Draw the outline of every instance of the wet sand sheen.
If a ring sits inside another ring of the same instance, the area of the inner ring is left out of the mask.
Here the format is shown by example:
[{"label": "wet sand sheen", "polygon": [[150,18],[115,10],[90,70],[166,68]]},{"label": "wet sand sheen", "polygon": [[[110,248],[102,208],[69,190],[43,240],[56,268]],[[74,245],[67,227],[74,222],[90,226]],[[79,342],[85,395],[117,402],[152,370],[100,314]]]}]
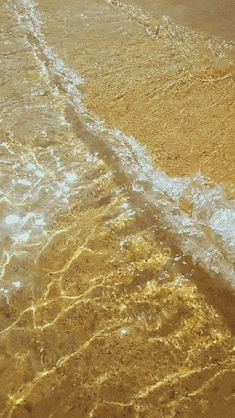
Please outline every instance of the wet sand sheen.
[{"label": "wet sand sheen", "polygon": [[163,15],[169,16],[178,24],[190,27],[194,30],[221,37],[220,39],[235,40],[235,4],[233,0],[197,0],[195,3],[190,0],[180,0],[176,1],[172,0],[126,0],[126,4],[134,4],[156,17]]},{"label": "wet sand sheen", "polygon": [[[99,137],[91,134],[71,105],[67,92],[60,80],[51,76],[50,65],[37,49],[37,43],[24,28],[24,20],[15,23],[13,7],[4,9],[3,22],[6,26],[4,40],[8,52],[3,63],[4,87],[1,92],[4,117],[2,132],[6,145],[1,149],[4,165],[2,212],[4,239],[3,248],[11,257],[5,257],[2,280],[1,308],[2,322],[1,345],[3,356],[1,366],[1,407],[4,417],[123,417],[181,416],[185,417],[229,417],[234,415],[234,380],[233,295],[212,286],[211,279],[199,269],[195,269],[188,258],[172,245],[173,240],[166,230],[156,209],[146,202],[141,193],[133,192],[130,180],[120,168],[119,163]],[[20,238],[9,225],[9,213],[25,220],[21,225]],[[61,26],[57,15],[54,24],[46,35],[48,41]],[[69,8],[71,21],[79,17],[73,12],[79,8]],[[42,58],[46,65],[42,68],[37,60]],[[16,1],[18,12],[25,13]],[[42,2],[51,8],[54,3]],[[25,241],[27,232],[31,234],[30,239]],[[58,2],[57,10],[63,15]],[[20,289],[14,284],[20,282]]]},{"label": "wet sand sheen", "polygon": [[[233,145],[235,127],[234,92],[234,45],[214,40],[207,36],[177,27],[174,23],[146,16],[142,11],[134,10],[122,2],[103,3],[97,2],[78,2],[71,1],[67,4],[41,1],[40,3],[47,16],[46,28],[50,42],[55,45],[61,55],[70,66],[86,77],[86,103],[88,108],[102,119],[111,127],[120,129],[126,133],[134,136],[147,145],[148,149],[156,159],[157,166],[171,175],[191,175],[200,170],[207,177],[216,182],[227,184],[230,191],[234,191],[235,168],[234,164],[235,152]],[[55,21],[64,29],[58,33],[49,29],[54,27]],[[75,16],[73,20],[67,17],[68,10],[73,10]]]}]

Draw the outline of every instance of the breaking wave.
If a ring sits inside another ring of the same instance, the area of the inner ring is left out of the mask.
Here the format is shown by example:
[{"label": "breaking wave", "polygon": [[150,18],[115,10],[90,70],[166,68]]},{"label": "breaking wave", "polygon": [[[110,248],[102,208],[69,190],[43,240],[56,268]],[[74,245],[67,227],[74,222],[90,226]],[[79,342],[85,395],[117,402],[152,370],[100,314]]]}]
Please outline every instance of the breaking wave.
[{"label": "breaking wave", "polygon": [[194,263],[198,263],[211,274],[219,275],[226,283],[235,289],[235,200],[227,200],[222,184],[212,187],[202,175],[198,174],[192,177],[170,177],[155,167],[144,146],[140,145],[135,138],[126,135],[117,129],[113,130],[106,128],[104,122],[90,114],[83,104],[79,86],[83,83],[83,79],[64,63],[57,55],[53,48],[47,42],[42,30],[42,22],[34,1],[26,0],[13,1],[19,24],[24,24],[28,35],[28,41],[40,66],[42,74],[47,82],[52,94],[57,95],[61,87],[66,93],[68,102],[88,129],[95,134],[101,143],[108,144],[110,150],[117,160],[120,168],[128,178],[134,192],[142,194],[149,203],[155,205],[160,212],[165,227],[173,233],[181,250],[191,256]]}]

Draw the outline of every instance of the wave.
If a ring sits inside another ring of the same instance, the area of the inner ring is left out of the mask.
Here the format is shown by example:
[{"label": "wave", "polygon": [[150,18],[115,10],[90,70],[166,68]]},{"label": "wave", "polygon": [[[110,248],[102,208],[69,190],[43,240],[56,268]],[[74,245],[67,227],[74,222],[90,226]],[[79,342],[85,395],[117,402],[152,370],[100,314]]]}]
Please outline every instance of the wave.
[{"label": "wave", "polygon": [[35,54],[35,58],[40,66],[41,72],[47,82],[52,94],[57,95],[61,89],[66,93],[68,102],[86,126],[89,131],[96,134],[101,144],[105,143],[117,160],[122,172],[128,177],[133,191],[144,196],[145,200],[153,205],[160,211],[165,227],[171,231],[182,251],[190,255],[194,263],[198,263],[211,274],[218,276],[231,287],[235,290],[235,201],[227,199],[222,185],[213,186],[199,173],[192,177],[170,177],[155,167],[151,157],[147,152],[144,146],[140,145],[134,137],[128,136],[119,130],[108,129],[103,121],[90,114],[83,104],[81,92],[78,87],[85,81],[74,70],[68,67],[47,42],[42,30],[42,22],[41,17],[37,10],[35,1],[27,0],[11,0],[17,15],[18,22],[24,25],[27,31],[28,41]]}]

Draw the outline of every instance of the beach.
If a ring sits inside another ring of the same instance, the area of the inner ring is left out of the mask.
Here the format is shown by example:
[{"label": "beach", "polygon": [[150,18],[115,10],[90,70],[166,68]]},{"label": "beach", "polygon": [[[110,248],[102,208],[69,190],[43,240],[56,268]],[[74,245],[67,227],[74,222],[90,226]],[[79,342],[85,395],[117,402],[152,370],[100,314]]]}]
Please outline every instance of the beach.
[{"label": "beach", "polygon": [[235,10],[232,1],[206,1],[192,6],[185,0],[175,7],[172,1],[161,0],[157,7],[154,1],[84,0],[52,1],[12,0],[1,2],[1,63],[0,99],[1,139],[0,149],[1,171],[0,220],[1,224],[0,343],[0,415],[4,418],[108,418],[205,417],[232,418],[235,414],[234,316],[235,312],[235,189],[234,22]]}]

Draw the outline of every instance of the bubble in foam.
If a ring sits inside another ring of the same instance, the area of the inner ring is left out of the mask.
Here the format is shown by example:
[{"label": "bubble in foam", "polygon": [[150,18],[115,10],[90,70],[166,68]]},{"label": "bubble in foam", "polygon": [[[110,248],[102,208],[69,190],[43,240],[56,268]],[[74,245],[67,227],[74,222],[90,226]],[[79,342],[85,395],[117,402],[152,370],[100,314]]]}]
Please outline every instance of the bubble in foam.
[{"label": "bubble in foam", "polygon": [[66,179],[69,183],[73,183],[77,178],[77,174],[73,172],[65,172],[64,175]]},{"label": "bubble in foam", "polygon": [[27,163],[27,166],[28,170],[31,170],[29,171],[34,170],[36,169],[36,165],[32,163]]},{"label": "bubble in foam", "polygon": [[15,241],[18,242],[23,242],[21,243],[27,242],[30,236],[30,232],[25,232],[21,233],[15,236]]},{"label": "bubble in foam", "polygon": [[36,174],[37,177],[43,178],[45,175],[41,170],[36,170],[35,174]]},{"label": "bubble in foam", "polygon": [[44,226],[45,224],[45,222],[43,218],[40,218],[35,221],[35,225],[40,226]]},{"label": "bubble in foam", "polygon": [[9,225],[13,225],[19,223],[20,219],[19,215],[13,214],[6,216],[5,221],[6,224]]},{"label": "bubble in foam", "polygon": [[18,184],[26,186],[30,186],[31,184],[31,182],[29,180],[25,179],[19,179],[17,182]]},{"label": "bubble in foam", "polygon": [[21,286],[21,281],[19,280],[16,280],[12,281],[12,284],[14,288],[19,289]]},{"label": "bubble in foam", "polygon": [[125,336],[129,334],[129,329],[124,327],[123,326],[120,330],[120,334],[121,336]]}]

